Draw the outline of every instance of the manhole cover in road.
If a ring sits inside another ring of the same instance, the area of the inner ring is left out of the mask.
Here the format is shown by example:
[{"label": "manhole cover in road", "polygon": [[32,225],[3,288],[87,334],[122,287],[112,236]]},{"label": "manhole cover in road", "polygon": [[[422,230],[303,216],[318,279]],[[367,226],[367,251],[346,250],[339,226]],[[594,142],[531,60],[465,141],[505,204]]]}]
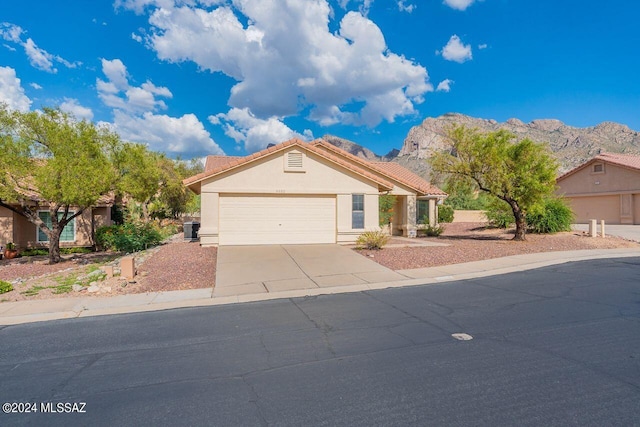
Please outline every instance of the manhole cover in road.
[{"label": "manhole cover in road", "polygon": [[461,341],[466,341],[471,340],[474,338],[470,335],[465,333],[456,333],[452,334],[453,339],[454,338]]}]

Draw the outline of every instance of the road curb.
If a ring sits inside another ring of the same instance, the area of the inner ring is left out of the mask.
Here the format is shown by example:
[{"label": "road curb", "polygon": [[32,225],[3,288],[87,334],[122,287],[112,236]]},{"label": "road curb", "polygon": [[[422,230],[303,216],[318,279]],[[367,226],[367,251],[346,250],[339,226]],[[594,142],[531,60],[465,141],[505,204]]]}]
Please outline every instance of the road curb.
[{"label": "road curb", "polygon": [[[613,249],[609,250],[591,250],[563,252],[554,252],[520,255],[468,263],[413,270],[399,270],[398,273],[420,270],[424,270],[424,276],[395,281],[342,286],[282,291],[278,292],[215,297],[189,298],[194,294],[211,295],[211,287],[200,290],[159,292],[148,294],[134,294],[131,298],[149,301],[141,304],[127,304],[126,296],[105,297],[98,300],[92,298],[76,299],[72,308],[48,312],[38,308],[56,300],[47,300],[6,303],[15,305],[0,315],[0,326],[7,326],[37,322],[118,314],[126,314],[182,308],[200,307],[235,304],[282,299],[360,292],[374,290],[439,284],[456,281],[507,274],[574,262],[602,259],[640,257],[640,251],[636,249]],[[13,308],[27,303],[31,305],[34,312],[12,315]],[[440,274],[449,270],[463,272],[456,274]],[[503,263],[512,264],[505,266],[495,266]],[[468,267],[474,271],[464,272]]]}]

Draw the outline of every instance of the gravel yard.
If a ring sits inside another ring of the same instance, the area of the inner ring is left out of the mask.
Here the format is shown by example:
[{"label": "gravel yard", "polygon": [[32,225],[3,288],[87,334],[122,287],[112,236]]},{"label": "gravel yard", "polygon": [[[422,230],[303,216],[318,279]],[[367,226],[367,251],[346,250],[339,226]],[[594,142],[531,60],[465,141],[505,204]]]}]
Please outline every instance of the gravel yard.
[{"label": "gravel yard", "polygon": [[[99,253],[68,256],[64,262],[49,266],[45,257],[33,257],[0,261],[0,279],[12,283],[15,290],[0,295],[0,302],[52,298],[88,296],[107,296],[162,291],[210,288],[215,285],[217,248],[202,248],[198,243],[185,243],[180,235],[176,235],[163,245],[134,254],[138,273],[134,280],[128,281],[117,274],[121,255]],[[428,267],[473,261],[527,253],[586,249],[635,247],[640,249],[640,244],[613,237],[601,238],[586,237],[582,232],[559,233],[555,235],[528,235],[526,243],[511,241],[512,233],[494,229],[486,229],[483,223],[447,223],[445,232],[438,238],[419,238],[414,242],[432,242],[443,243],[449,246],[388,247],[379,251],[358,250],[358,253],[394,270]],[[99,266],[113,266],[116,271],[115,277],[107,278]],[[407,240],[400,240],[400,244],[407,244]]]},{"label": "gravel yard", "polygon": [[583,232],[570,232],[547,235],[527,234],[527,240],[523,242],[511,241],[514,232],[496,229],[487,229],[484,223],[453,223],[445,225],[445,231],[439,238],[418,238],[419,241],[431,241],[446,244],[450,246],[416,247],[389,247],[378,251],[372,250],[358,250],[358,252],[383,265],[394,270],[430,267],[476,261],[520,254],[588,249],[640,248],[640,244],[615,237],[597,238],[587,237]]},{"label": "gravel yard", "polygon": [[117,274],[121,255],[115,254],[88,254],[65,257],[66,261],[53,265],[48,265],[46,257],[29,257],[0,261],[0,279],[12,283],[15,290],[0,295],[0,302],[82,296],[109,296],[127,294],[175,290],[181,290],[213,287],[215,283],[215,276],[217,248],[203,248],[197,243],[182,242],[182,236],[176,236],[163,245],[134,254],[138,274],[135,279],[129,281],[117,275],[107,279],[98,269],[102,265],[114,266]]}]

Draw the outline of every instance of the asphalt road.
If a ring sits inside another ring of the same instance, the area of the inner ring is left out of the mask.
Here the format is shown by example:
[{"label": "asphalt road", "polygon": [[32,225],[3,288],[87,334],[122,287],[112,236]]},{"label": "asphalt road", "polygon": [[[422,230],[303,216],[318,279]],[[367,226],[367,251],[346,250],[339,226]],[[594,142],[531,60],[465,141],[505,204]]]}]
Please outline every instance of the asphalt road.
[{"label": "asphalt road", "polygon": [[[378,425],[545,425],[611,426],[640,424],[640,257],[569,264],[539,270],[438,285],[236,305],[68,320],[5,327],[0,330],[0,402],[35,403],[39,413],[0,414],[0,425],[221,425],[369,426]],[[474,338],[464,342],[451,337],[455,333],[467,333]],[[45,410],[80,410],[84,413],[41,413]]]}]

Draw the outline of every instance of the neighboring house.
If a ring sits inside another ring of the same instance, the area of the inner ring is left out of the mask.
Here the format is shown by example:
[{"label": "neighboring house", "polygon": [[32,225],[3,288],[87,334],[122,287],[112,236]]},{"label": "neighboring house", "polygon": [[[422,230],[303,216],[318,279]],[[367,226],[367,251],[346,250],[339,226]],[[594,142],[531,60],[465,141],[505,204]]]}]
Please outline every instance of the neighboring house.
[{"label": "neighboring house", "polygon": [[204,172],[184,180],[184,184],[201,196],[201,225],[199,231],[200,241],[203,246],[222,245],[336,243],[354,242],[363,231],[379,229],[378,197],[382,194],[398,195],[392,232],[415,237],[418,219],[427,214],[432,224],[436,223],[438,201],[446,197],[445,193],[399,165],[390,163],[367,162],[324,141],[308,143],[293,139],[245,157],[208,156]]},{"label": "neighboring house", "polygon": [[564,196],[570,204],[576,216],[576,222],[584,223],[591,219],[602,220],[611,224],[640,224],[640,156],[606,153],[602,153],[581,165],[561,176],[557,180],[558,187],[557,193]]},{"label": "neighboring house", "polygon": [[[97,228],[104,225],[111,225],[111,209],[113,202],[113,196],[103,196],[98,201],[96,206],[85,210],[82,214],[71,221],[64,229],[61,235],[60,247],[86,247],[94,245],[94,233]],[[0,245],[5,246],[7,242],[14,242],[19,248],[48,247],[48,237],[35,225],[22,216],[4,207],[0,207]],[[37,210],[40,217],[45,223],[52,224],[48,207],[44,206],[39,208],[35,200],[31,209]]]}]

